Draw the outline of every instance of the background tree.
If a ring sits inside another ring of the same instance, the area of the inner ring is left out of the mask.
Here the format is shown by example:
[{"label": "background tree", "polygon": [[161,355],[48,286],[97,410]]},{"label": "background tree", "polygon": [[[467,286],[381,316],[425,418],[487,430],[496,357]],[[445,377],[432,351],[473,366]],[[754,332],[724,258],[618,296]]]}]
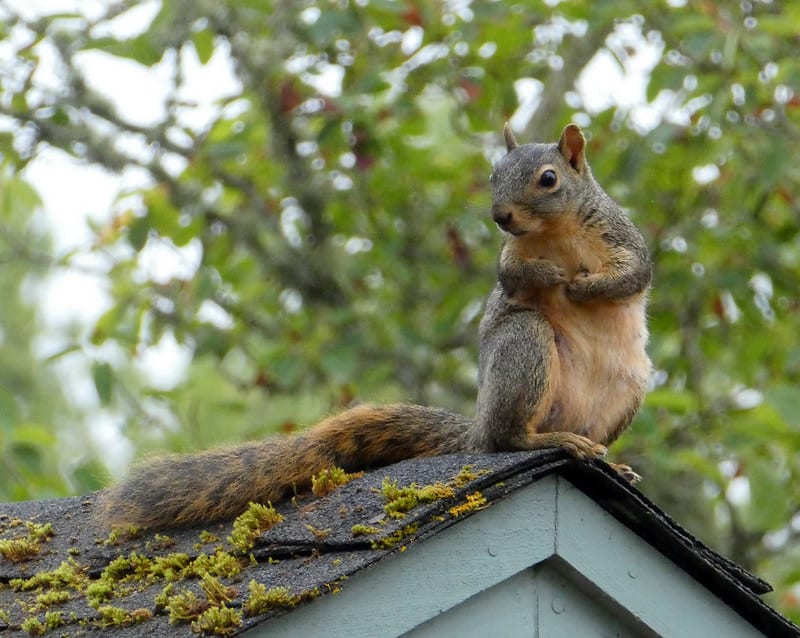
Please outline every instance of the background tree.
[{"label": "background tree", "polygon": [[[634,426],[613,451],[642,471],[644,491],[698,535],[776,584],[775,604],[797,620],[800,555],[797,494],[800,440],[800,307],[798,303],[800,146],[799,6],[786,2],[626,2],[606,3],[370,2],[266,3],[247,0],[116,2],[79,14],[32,15],[8,0],[2,5],[6,58],[1,92],[3,188],[1,237],[2,263],[68,270],[93,259],[114,302],[93,326],[67,334],[48,362],[92,374],[99,405],[136,449],[190,449],[297,427],[356,400],[411,400],[471,413],[475,394],[476,328],[483,299],[492,281],[499,236],[487,218],[489,165],[501,153],[499,129],[511,117],[521,139],[551,140],[569,119],[588,127],[593,172],[645,230],[658,268],[651,306],[653,389]],[[4,306],[3,344],[15,344],[3,367],[4,376],[22,364],[24,382],[0,380],[1,453],[17,468],[27,464],[28,450],[8,443],[27,427],[26,404],[41,411],[36,421],[58,429],[36,440],[37,471],[14,471],[5,497],[88,490],[98,482],[92,445],[58,463],[55,441],[86,440],[85,416],[66,418],[44,361],[34,364],[29,346],[36,335],[28,307],[16,302]],[[54,149],[117,174],[136,174],[141,186],[124,193],[84,249],[43,259],[19,233],[36,204],[23,180],[42,152]],[[144,124],[92,77],[98,56],[150,68],[166,85],[161,114]],[[186,95],[189,69],[227,64],[234,89],[204,111]],[[174,341],[191,358],[178,383],[158,384],[140,362],[158,345]],[[189,264],[188,270],[163,270],[152,257],[166,252]],[[0,282],[12,300],[26,285],[19,273]],[[621,94],[619,78],[626,89],[641,83],[641,95]],[[122,27],[142,24],[134,35]]]}]

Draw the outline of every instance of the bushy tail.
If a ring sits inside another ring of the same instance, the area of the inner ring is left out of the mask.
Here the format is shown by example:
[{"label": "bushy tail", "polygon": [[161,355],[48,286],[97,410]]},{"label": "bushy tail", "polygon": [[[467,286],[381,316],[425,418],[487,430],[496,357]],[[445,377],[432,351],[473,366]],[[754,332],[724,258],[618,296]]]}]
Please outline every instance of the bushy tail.
[{"label": "bushy tail", "polygon": [[276,502],[309,488],[312,475],[334,466],[351,472],[390,464],[404,459],[468,451],[468,434],[471,422],[464,417],[443,410],[413,405],[396,404],[387,406],[367,405],[359,406],[327,418],[309,430],[291,437],[274,438],[187,455],[172,455],[158,458],[134,469],[130,477],[100,495],[99,516],[101,523],[110,526],[136,526],[146,528],[190,525],[232,518],[244,511],[249,502]]}]

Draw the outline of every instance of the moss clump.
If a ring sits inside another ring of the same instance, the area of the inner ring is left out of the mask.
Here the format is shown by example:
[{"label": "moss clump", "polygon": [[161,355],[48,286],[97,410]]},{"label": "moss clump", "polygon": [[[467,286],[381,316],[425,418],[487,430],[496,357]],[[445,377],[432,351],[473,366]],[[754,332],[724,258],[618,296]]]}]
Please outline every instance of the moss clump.
[{"label": "moss clump", "polygon": [[421,504],[435,501],[444,498],[455,496],[453,487],[440,483],[420,487],[413,483],[405,487],[398,487],[397,482],[386,477],[383,482],[381,493],[387,502],[383,509],[390,518],[403,518],[407,512]]},{"label": "moss clump", "polygon": [[210,604],[218,606],[232,601],[238,596],[238,592],[236,588],[232,586],[225,586],[216,578],[206,573],[202,578],[200,586],[207,598]]},{"label": "moss clump", "polygon": [[228,552],[218,550],[212,554],[200,554],[196,557],[187,570],[186,575],[192,575],[200,577],[206,574],[222,578],[233,578],[241,572],[242,566],[242,559]]},{"label": "moss clump", "polygon": [[38,555],[40,548],[40,544],[27,538],[20,538],[16,539],[8,539],[0,540],[0,554],[6,559],[15,563],[23,562],[31,559]]},{"label": "moss clump", "polygon": [[138,609],[131,612],[121,608],[108,605],[99,607],[97,610],[99,617],[95,624],[99,627],[103,628],[110,627],[123,627],[146,621],[152,617],[152,612],[145,609]]},{"label": "moss clump", "polygon": [[283,520],[282,516],[275,510],[271,504],[264,505],[251,502],[245,512],[235,519],[232,533],[228,539],[235,548],[242,552],[248,552],[254,545],[255,539],[275,525]]},{"label": "moss clump", "polygon": [[363,476],[363,472],[349,473],[338,467],[333,467],[323,470],[311,477],[312,485],[312,493],[316,496],[323,496],[328,494],[337,488],[356,478]]},{"label": "moss clump", "polygon": [[187,623],[193,621],[209,608],[208,600],[199,598],[192,590],[184,590],[184,591],[174,595],[169,596],[165,606],[171,624]]},{"label": "moss clump", "polygon": [[31,559],[38,555],[40,551],[42,542],[46,541],[54,535],[51,523],[41,524],[26,520],[27,536],[0,540],[0,554],[6,559],[14,563],[23,562]]},{"label": "moss clump", "polygon": [[418,523],[413,523],[381,539],[376,540],[372,542],[371,547],[373,549],[389,549],[394,547],[399,544],[408,537],[414,535],[418,530]]},{"label": "moss clump", "polygon": [[85,568],[71,558],[67,561],[62,562],[58,568],[49,572],[41,572],[28,579],[13,579],[8,583],[12,590],[19,591],[30,591],[40,587],[44,588],[59,589],[71,588],[80,590],[88,579]]},{"label": "moss clump", "polygon": [[363,524],[356,524],[352,526],[351,531],[353,537],[370,535],[378,533],[380,530],[376,527]]},{"label": "moss clump", "polygon": [[150,566],[146,573],[155,578],[160,578],[173,583],[186,577],[190,571],[192,560],[188,554],[178,552],[154,558],[151,562]]},{"label": "moss clump", "polygon": [[69,592],[62,590],[52,590],[47,592],[37,595],[35,601],[36,607],[39,609],[44,609],[51,606],[66,603],[71,597]]},{"label": "moss clump", "polygon": [[115,546],[125,541],[133,540],[141,536],[144,530],[137,526],[131,526],[112,529],[106,539],[100,542],[104,545],[109,546]]},{"label": "moss clump", "polygon": [[478,491],[477,491],[467,495],[464,503],[451,507],[449,511],[452,516],[457,517],[465,513],[482,509],[487,508],[487,502],[485,497]]},{"label": "moss clump", "polygon": [[29,521],[26,521],[26,526],[28,530],[28,534],[29,538],[39,541],[45,541],[52,537],[54,534],[51,523],[40,524]]},{"label": "moss clump", "polygon": [[20,626],[22,630],[33,636],[43,635],[48,631],[58,628],[65,624],[62,612],[55,612],[51,611],[46,613],[43,622],[34,616],[25,619]]},{"label": "moss clump", "polygon": [[89,605],[94,608],[99,608],[102,603],[112,599],[115,593],[115,589],[114,584],[106,580],[100,579],[88,585],[85,590],[85,596]]},{"label": "moss clump", "polygon": [[206,530],[204,530],[199,533],[200,542],[203,544],[208,544],[216,542],[220,540],[219,536],[210,532]]},{"label": "moss clump", "polygon": [[491,472],[487,469],[479,470],[474,470],[473,465],[464,465],[457,475],[452,480],[452,484],[458,487],[463,487],[472,481]]},{"label": "moss clump", "polygon": [[242,612],[236,609],[229,608],[223,605],[219,607],[211,607],[199,615],[196,620],[192,622],[191,627],[194,633],[206,635],[229,636],[235,633],[238,628],[242,626]]},{"label": "moss clump", "polygon": [[297,605],[302,600],[301,596],[294,594],[286,587],[276,587],[269,589],[264,585],[253,580],[251,580],[248,586],[249,595],[242,607],[246,616],[255,616],[266,613],[271,610],[291,608]]},{"label": "moss clump", "polygon": [[156,609],[160,611],[166,609],[168,604],[170,600],[173,595],[174,587],[175,587],[174,583],[169,583],[165,585],[161,592],[155,596],[154,602]]},{"label": "moss clump", "polygon": [[32,636],[37,636],[42,635],[46,632],[46,628],[43,622],[41,622],[37,617],[28,617],[21,624],[21,629]]}]

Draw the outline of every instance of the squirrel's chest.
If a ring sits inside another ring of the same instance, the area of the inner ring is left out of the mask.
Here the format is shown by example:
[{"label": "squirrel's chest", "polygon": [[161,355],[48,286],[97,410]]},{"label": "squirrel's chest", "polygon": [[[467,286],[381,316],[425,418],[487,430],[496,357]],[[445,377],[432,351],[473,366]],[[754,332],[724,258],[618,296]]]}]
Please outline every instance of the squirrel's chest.
[{"label": "squirrel's chest", "polygon": [[645,350],[648,338],[644,294],[622,303],[610,303],[579,305],[563,300],[558,309],[548,308],[544,312],[553,327],[555,342],[555,359],[553,366],[554,395],[551,416],[541,429],[568,430],[583,434],[597,442],[610,442],[627,426],[639,407],[644,396],[651,366]]}]

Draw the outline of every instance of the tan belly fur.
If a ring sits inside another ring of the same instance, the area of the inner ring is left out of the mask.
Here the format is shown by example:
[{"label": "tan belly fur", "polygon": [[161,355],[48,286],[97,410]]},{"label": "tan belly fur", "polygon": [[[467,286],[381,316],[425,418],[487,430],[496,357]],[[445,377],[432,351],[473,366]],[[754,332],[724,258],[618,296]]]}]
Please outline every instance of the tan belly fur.
[{"label": "tan belly fur", "polygon": [[556,383],[553,404],[550,414],[540,426],[539,431],[570,431],[582,434],[597,442],[611,442],[629,424],[644,396],[651,366],[645,350],[648,337],[645,315],[643,295],[638,295],[623,302],[598,301],[585,304],[571,303],[562,290],[556,290],[540,302],[539,309],[550,321],[555,333],[557,360],[553,362]]}]

